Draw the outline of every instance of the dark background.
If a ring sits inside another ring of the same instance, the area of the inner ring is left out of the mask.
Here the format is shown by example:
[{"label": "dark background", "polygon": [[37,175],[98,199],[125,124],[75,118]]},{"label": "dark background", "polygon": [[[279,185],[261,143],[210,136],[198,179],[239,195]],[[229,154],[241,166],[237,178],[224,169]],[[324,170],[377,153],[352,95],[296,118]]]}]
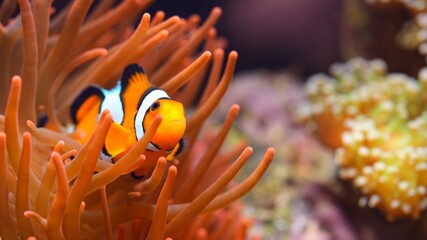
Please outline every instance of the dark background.
[{"label": "dark background", "polygon": [[[362,0],[179,0],[157,0],[147,11],[153,14],[159,10],[163,10],[167,16],[178,15],[182,17],[187,17],[195,13],[200,14],[203,21],[214,6],[220,6],[223,10],[223,15],[217,25],[218,34],[228,39],[227,51],[234,50],[239,51],[238,71],[252,70],[261,68],[277,71],[285,69],[298,73],[305,77],[318,72],[327,72],[330,65],[335,62],[342,61],[355,56],[361,56],[368,59],[381,58],[387,62],[390,71],[407,73],[413,76],[417,75],[419,68],[425,65],[424,58],[418,54],[417,49],[406,49],[396,43],[396,36],[406,22],[412,18],[411,13],[400,4],[374,5],[367,4]],[[55,0],[53,4],[59,10],[70,1],[62,0]],[[95,4],[102,0],[94,0]]]},{"label": "dark background", "polygon": [[219,34],[226,37],[229,41],[228,50],[237,50],[239,54],[238,71],[264,68],[277,71],[284,69],[290,70],[300,74],[305,77],[318,72],[327,72],[332,63],[346,60],[352,57],[361,56],[368,59],[379,58],[384,59],[388,65],[390,72],[402,72],[416,77],[419,69],[425,65],[424,57],[420,56],[416,48],[409,49],[402,46],[396,36],[400,33],[404,25],[408,23],[413,16],[409,10],[399,3],[385,4],[368,4],[363,0],[216,0],[199,0],[175,1],[159,0],[148,10],[154,12],[160,9],[171,15],[176,14],[185,17],[198,12],[204,19],[215,5],[223,8],[223,15],[217,26]]},{"label": "dark background", "polygon": [[[156,0],[148,10],[149,13],[153,14],[160,10],[164,11],[167,16],[177,15],[184,18],[194,14],[199,14],[203,20],[207,17],[213,7],[218,6],[223,9],[223,14],[217,25],[218,35],[223,36],[229,41],[226,51],[237,50],[240,56],[236,70],[240,71],[263,68],[274,70],[279,70],[290,68],[304,75],[327,70],[330,64],[339,60],[339,26],[341,17],[340,13],[342,7],[341,0],[214,0],[184,0],[180,1]],[[59,10],[70,1],[57,0],[52,4]],[[95,0],[94,4],[100,1]]]},{"label": "dark background", "polygon": [[291,67],[295,70],[306,74],[327,69],[330,64],[339,58],[339,35],[340,11],[342,7],[341,0],[227,0],[221,0],[217,1],[207,0],[200,1],[196,0],[174,1],[158,0],[149,10],[153,13],[158,10],[163,10],[169,15],[177,14],[183,17],[187,17],[194,13],[200,14],[204,19],[214,6],[220,6],[223,10],[223,14],[217,26],[219,34],[226,37],[229,43],[228,50],[237,50],[239,54],[238,69],[243,70],[263,68],[278,70]]}]

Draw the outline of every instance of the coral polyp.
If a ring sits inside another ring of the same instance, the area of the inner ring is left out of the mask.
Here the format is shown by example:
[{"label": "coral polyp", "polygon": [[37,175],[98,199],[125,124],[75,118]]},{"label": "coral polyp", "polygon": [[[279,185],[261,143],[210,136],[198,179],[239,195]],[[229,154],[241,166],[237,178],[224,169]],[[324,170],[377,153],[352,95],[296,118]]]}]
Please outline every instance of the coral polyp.
[{"label": "coral polyp", "polygon": [[[336,64],[331,67],[332,77],[322,74],[316,74],[309,78],[305,88],[310,103],[301,105],[297,113],[299,120],[309,120],[317,124],[316,130],[318,134],[327,145],[333,148],[339,147],[342,144],[340,135],[345,128],[344,123],[347,118],[353,117],[360,113],[364,113],[375,105],[387,98],[385,96],[381,97],[378,92],[372,93],[375,88],[366,88],[364,84],[369,82],[372,84],[380,85],[386,69],[384,62],[378,60],[368,63],[361,59],[354,59],[346,65],[340,64]],[[381,94],[389,94],[386,90]]]},{"label": "coral polyp", "polygon": [[341,168],[339,173],[341,178],[352,180],[355,186],[359,188],[365,196],[360,198],[359,205],[364,206],[375,207],[384,210],[389,220],[407,216],[418,218],[427,205],[426,189],[427,185],[427,148],[424,135],[420,129],[414,128],[410,129],[408,126],[421,119],[417,118],[413,121],[396,123],[401,127],[384,126],[378,125],[370,119],[362,118],[347,121],[348,130],[343,133],[343,146],[336,151],[335,159]]},{"label": "coral polyp", "polygon": [[311,78],[305,87],[309,100],[298,116],[314,126],[318,135],[326,144],[335,149],[335,161],[340,167],[339,174],[341,178],[352,181],[355,186],[360,189],[362,196],[359,201],[360,205],[379,209],[384,212],[389,220],[404,217],[418,218],[420,214],[427,206],[427,199],[426,195],[427,183],[426,173],[427,169],[427,112],[425,107],[426,99],[426,70],[422,69],[417,80],[403,74],[397,74],[387,73],[385,63],[380,60],[367,61],[358,57],[343,64],[336,64],[331,67],[332,77],[324,75],[317,75]]}]

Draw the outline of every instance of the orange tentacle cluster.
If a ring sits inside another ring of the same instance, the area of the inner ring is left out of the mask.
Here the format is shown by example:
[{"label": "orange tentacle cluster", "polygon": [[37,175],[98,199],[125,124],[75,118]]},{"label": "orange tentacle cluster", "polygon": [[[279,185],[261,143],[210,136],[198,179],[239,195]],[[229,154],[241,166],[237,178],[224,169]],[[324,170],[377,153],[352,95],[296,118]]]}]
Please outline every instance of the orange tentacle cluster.
[{"label": "orange tentacle cluster", "polygon": [[[51,17],[51,1],[35,1],[33,9],[26,0],[18,0],[21,15],[10,21],[15,1],[4,1],[0,9],[0,22],[4,24],[0,29],[0,153],[0,237],[7,239],[30,237],[57,239],[91,239],[98,237],[125,239],[129,236],[152,239],[170,238],[179,239],[200,238],[209,235],[219,238],[231,238],[244,239],[250,221],[240,216],[240,205],[232,203],[253,188],[267,169],[274,155],[274,149],[268,148],[263,159],[248,179],[230,189],[226,188],[239,170],[251,156],[252,148],[237,146],[229,153],[217,154],[239,109],[237,105],[232,105],[223,127],[212,142],[200,136],[204,122],[216,108],[233,77],[238,54],[234,51],[224,60],[224,42],[216,34],[215,25],[221,14],[221,9],[215,7],[205,22],[199,25],[200,18],[195,16],[185,19],[175,16],[165,19],[165,14],[159,11],[152,20],[149,14],[144,14],[137,28],[133,28],[133,20],[152,2],[135,0],[124,1],[113,7],[113,1],[102,1],[89,11],[92,1],[78,0]],[[155,117],[143,137],[114,164],[98,159],[113,117],[107,110],[103,113],[93,133],[84,145],[73,140],[86,134],[80,131],[69,132],[71,122],[67,113],[75,96],[89,84],[98,84],[104,87],[113,86],[123,68],[132,61],[142,64],[154,83],[182,102],[187,109],[193,108],[195,99],[204,79],[209,79],[208,87],[197,107],[188,118],[187,131],[189,144],[185,153],[169,163],[163,157],[145,152],[162,119]],[[35,123],[42,113],[48,116],[56,131],[36,127]],[[142,166],[151,173],[139,182],[130,177],[129,173]],[[199,144],[215,146],[200,156]],[[235,161],[229,161],[238,149],[241,153]],[[226,59],[227,64],[221,78],[221,65]],[[202,53],[196,50],[204,42]],[[219,222],[234,223],[225,226]],[[22,52],[23,58],[14,55]],[[10,49],[18,50],[13,55]],[[186,179],[193,175],[190,182]]]}]

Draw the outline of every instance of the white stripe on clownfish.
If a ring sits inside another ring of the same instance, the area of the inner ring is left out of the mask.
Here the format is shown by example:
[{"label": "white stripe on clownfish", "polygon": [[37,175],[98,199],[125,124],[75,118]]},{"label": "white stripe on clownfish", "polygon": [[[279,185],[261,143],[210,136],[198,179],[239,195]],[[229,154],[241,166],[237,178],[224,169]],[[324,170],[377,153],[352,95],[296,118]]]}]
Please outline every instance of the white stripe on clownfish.
[{"label": "white stripe on clownfish", "polygon": [[[124,115],[123,104],[120,95],[121,89],[120,80],[117,85],[112,89],[108,90],[100,88],[105,97],[101,105],[101,108],[99,113],[98,120],[104,110],[109,110],[113,117],[113,121],[118,123],[122,123]],[[148,89],[149,93],[146,94],[142,100],[135,117],[135,133],[138,141],[143,137],[145,132],[142,124],[147,111],[154,102],[160,99],[171,99],[167,93],[160,89],[155,88],[151,89]]]},{"label": "white stripe on clownfish", "polygon": [[[123,106],[120,96],[121,89],[120,80],[117,85],[113,89],[109,90],[101,88],[100,89],[104,95],[105,97],[101,105],[100,113],[101,113],[105,110],[109,110],[113,117],[113,121],[118,123],[122,123],[124,115]],[[98,119],[99,121],[99,118],[101,114],[99,114]]]},{"label": "white stripe on clownfish", "polygon": [[170,98],[165,91],[159,89],[155,89],[150,92],[145,96],[140,105],[135,118],[135,128],[137,140],[140,140],[144,135],[144,133],[143,122],[147,111],[153,103],[160,99],[170,99]]},{"label": "white stripe on clownfish", "polygon": [[[155,102],[160,99],[171,99],[167,93],[160,89],[155,88],[151,89],[148,89],[149,92],[144,96],[139,107],[135,117],[135,132],[137,140],[139,140],[144,136],[145,132],[143,125],[144,118],[146,113],[152,105]],[[123,104],[121,100],[120,94],[121,90],[121,85],[120,80],[117,85],[112,89],[108,90],[106,89],[100,88],[105,97],[101,105],[100,114],[99,112],[98,120],[104,110],[109,110],[113,117],[113,121],[118,123],[122,123],[124,114],[123,108]],[[162,150],[150,142],[147,147],[148,150],[157,151]],[[173,150],[168,150],[167,153],[171,152]]]}]

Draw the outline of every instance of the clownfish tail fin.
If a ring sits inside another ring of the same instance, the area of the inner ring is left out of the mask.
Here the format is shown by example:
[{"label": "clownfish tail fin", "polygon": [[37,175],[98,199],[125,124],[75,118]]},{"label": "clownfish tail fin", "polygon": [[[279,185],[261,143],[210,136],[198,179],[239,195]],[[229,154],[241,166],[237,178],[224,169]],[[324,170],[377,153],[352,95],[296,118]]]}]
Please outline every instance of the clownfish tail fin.
[{"label": "clownfish tail fin", "polygon": [[123,71],[121,79],[121,89],[124,90],[130,85],[136,83],[146,83],[149,81],[148,80],[145,73],[143,69],[139,64],[133,63],[134,64],[129,64]]},{"label": "clownfish tail fin", "polygon": [[85,115],[87,113],[91,110],[96,103],[100,103],[104,100],[105,96],[100,88],[95,86],[90,86],[84,90],[75,100],[71,106],[70,111],[70,115],[73,122],[75,124],[79,123]]}]

